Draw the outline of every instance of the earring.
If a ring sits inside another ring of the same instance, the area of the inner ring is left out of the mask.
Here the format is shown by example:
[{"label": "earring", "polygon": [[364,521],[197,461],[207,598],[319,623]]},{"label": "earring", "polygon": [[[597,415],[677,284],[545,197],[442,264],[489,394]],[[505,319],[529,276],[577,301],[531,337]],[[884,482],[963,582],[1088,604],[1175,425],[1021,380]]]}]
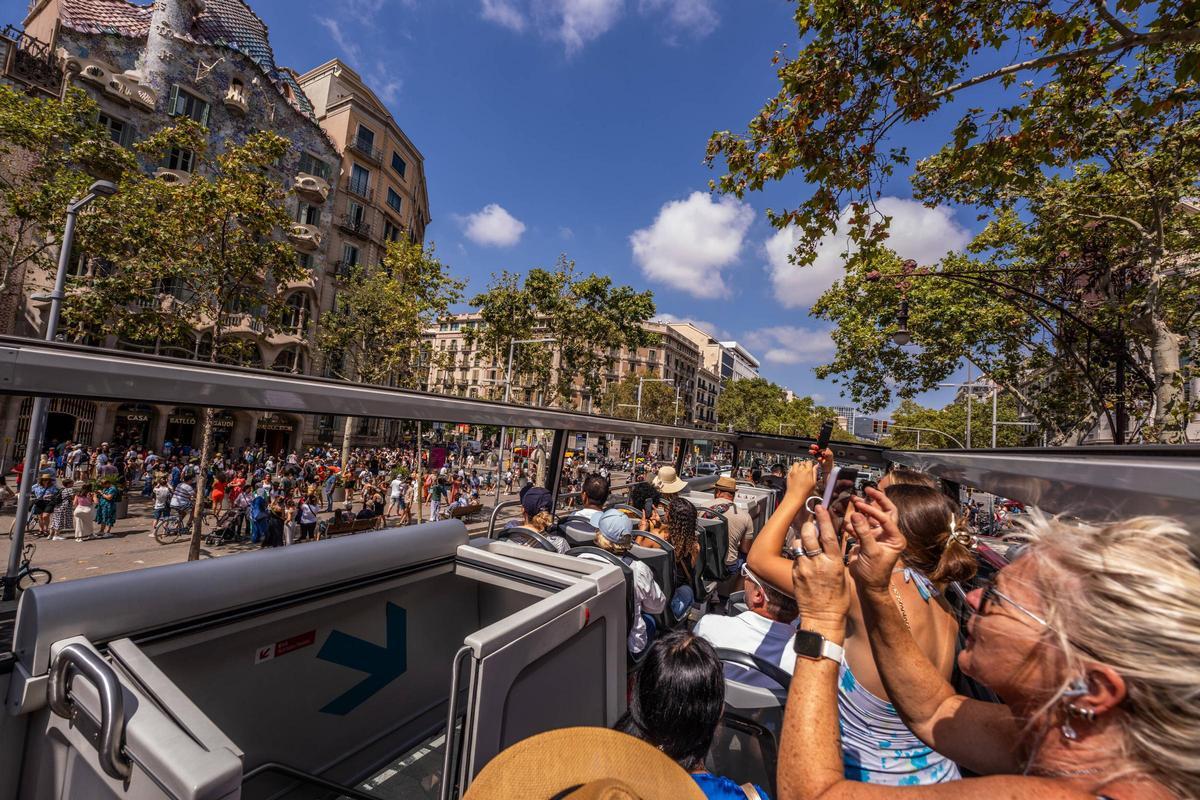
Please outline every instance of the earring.
[{"label": "earring", "polygon": [[[1094,721],[1095,713],[1093,709],[1079,706],[1069,703],[1065,703],[1065,718],[1060,730],[1064,738],[1070,741],[1078,740],[1078,733],[1071,724],[1071,717],[1077,716],[1089,722]],[[1076,678],[1062,694],[1064,701],[1068,698],[1074,698],[1086,695],[1089,691],[1086,680],[1082,678]]]}]

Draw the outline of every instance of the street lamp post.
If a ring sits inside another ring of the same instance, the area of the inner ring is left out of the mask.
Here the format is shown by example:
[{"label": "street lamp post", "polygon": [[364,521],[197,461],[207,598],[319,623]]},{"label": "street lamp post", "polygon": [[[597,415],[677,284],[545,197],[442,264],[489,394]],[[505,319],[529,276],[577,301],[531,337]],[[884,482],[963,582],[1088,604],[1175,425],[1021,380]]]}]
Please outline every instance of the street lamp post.
[{"label": "street lamp post", "polygon": [[918,450],[919,448],[919,434],[922,432],[936,433],[957,444],[960,449],[966,449],[961,441],[942,431],[936,429],[921,427],[914,427],[898,426],[892,425],[890,429],[895,430],[913,431],[918,433]]},{"label": "street lamp post", "polygon": [[[637,401],[636,405],[637,411],[637,421],[640,421],[643,392],[643,386],[645,382],[658,382],[669,383],[676,387],[676,408],[675,413],[677,416],[678,402],[678,387],[673,379],[646,377],[641,375],[638,382]],[[634,469],[636,474],[636,460],[640,450],[640,435],[635,435],[633,461]]]},{"label": "street lamp post", "polygon": [[[535,344],[556,342],[556,338],[538,338],[534,339],[510,340],[506,374],[504,402],[509,404],[512,384],[512,372],[515,344]],[[503,471],[503,467],[506,443],[507,426],[502,426],[499,446],[497,463],[495,499],[498,504],[501,495],[500,480]]]},{"label": "street lamp post", "polygon": [[[16,577],[19,572],[34,477],[37,472],[49,401],[45,396],[34,397],[31,409],[24,463],[19,489],[15,525],[12,536],[8,565],[1,592],[4,600],[11,600],[15,597]],[[54,289],[49,296],[50,306],[45,336],[46,341],[55,341],[65,292],[66,276],[71,257],[78,213],[98,198],[110,196],[117,191],[116,185],[108,181],[96,181],[90,186],[86,196],[68,205],[58,261]]]}]

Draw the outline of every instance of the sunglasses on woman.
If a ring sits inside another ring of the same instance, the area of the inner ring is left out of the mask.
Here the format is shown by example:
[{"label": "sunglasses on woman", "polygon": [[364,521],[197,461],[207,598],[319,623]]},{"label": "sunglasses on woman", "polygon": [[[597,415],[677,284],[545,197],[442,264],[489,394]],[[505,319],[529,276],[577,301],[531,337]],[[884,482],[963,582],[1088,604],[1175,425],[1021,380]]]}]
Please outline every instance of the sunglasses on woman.
[{"label": "sunglasses on woman", "polygon": [[1053,630],[1052,626],[1041,616],[1028,609],[999,590],[993,582],[989,582],[983,589],[977,608],[976,613],[982,616],[988,615],[993,604],[1002,603],[1017,611],[1045,628]]}]

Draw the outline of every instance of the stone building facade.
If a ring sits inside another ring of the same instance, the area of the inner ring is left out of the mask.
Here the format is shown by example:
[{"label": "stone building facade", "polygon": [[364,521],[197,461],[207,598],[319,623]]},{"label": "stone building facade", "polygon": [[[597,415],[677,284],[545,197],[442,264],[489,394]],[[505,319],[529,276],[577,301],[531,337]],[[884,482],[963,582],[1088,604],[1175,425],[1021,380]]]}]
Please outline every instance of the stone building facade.
[{"label": "stone building facade", "polygon": [[[158,0],[151,5],[138,5],[122,0],[33,0],[24,23],[24,35],[48,45],[64,67],[66,82],[85,89],[100,106],[100,119],[116,142],[126,146],[182,117],[190,117],[209,129],[213,151],[243,141],[256,130],[274,130],[292,142],[294,148],[275,168],[273,177],[292,192],[289,199],[296,222],[287,233],[308,273],[304,280],[283,287],[290,309],[289,328],[268,339],[251,314],[232,327],[254,345],[246,365],[298,374],[316,373],[315,330],[320,314],[333,303],[333,259],[327,258],[341,159],[337,146],[319,125],[312,106],[291,71],[275,63],[266,27],[243,0]],[[184,402],[171,406],[95,402],[83,398],[55,401],[47,428],[46,443],[68,439],[160,447],[164,441],[195,446],[200,439],[199,409]],[[259,442],[277,451],[297,447],[313,437],[313,421],[305,417],[222,410],[217,413],[216,438],[232,446]],[[31,274],[25,279],[26,295],[15,324],[17,334],[40,336],[49,304],[28,296],[53,278]],[[205,331],[197,329],[192,346],[117,340],[113,335],[95,343],[122,350],[193,358],[203,346]],[[11,455],[23,452],[30,400],[6,400],[1,425]],[[174,150],[163,162],[142,166],[166,182],[193,180],[194,154]],[[80,275],[91,268],[84,257],[71,266]]]}]

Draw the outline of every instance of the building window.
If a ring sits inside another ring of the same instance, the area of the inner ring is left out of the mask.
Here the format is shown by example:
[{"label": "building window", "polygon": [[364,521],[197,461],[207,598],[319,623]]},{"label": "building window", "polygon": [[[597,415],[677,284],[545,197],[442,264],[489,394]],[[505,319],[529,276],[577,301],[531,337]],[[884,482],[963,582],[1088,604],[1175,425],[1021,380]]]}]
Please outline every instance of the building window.
[{"label": "building window", "polygon": [[329,181],[331,174],[331,168],[329,164],[318,159],[306,152],[302,152],[300,156],[299,171]]},{"label": "building window", "polygon": [[396,225],[392,223],[390,219],[385,218],[384,225],[384,241],[395,242],[399,240],[401,233],[401,229]]},{"label": "building window", "polygon": [[389,187],[387,195],[387,205],[397,212],[401,212],[402,202],[402,197],[394,190]]},{"label": "building window", "polygon": [[195,155],[193,151],[176,147],[172,147],[163,162],[163,166],[168,169],[189,172],[193,171]]},{"label": "building window", "polygon": [[301,203],[298,205],[297,218],[297,222],[310,225],[319,225],[320,211],[317,207],[307,203]]},{"label": "building window", "polygon": [[168,106],[168,115],[173,116],[185,116],[190,118],[202,125],[206,126],[209,118],[209,103],[183,89],[177,85],[173,85]]},{"label": "building window", "polygon": [[308,270],[312,269],[314,260],[311,253],[302,252],[298,254],[297,261],[298,265],[303,269]]},{"label": "building window", "polygon": [[357,265],[359,258],[359,251],[357,247],[349,244],[344,244],[342,258],[343,263],[349,266]]},{"label": "building window", "polygon": [[391,165],[394,171],[402,178],[406,176],[406,170],[407,166],[405,162],[398,153],[393,152],[391,161]]},{"label": "building window", "polygon": [[374,132],[368,128],[360,124],[358,127],[356,137],[356,147],[368,153],[373,152]]},{"label": "building window", "polygon": [[106,129],[114,142],[124,147],[128,147],[132,143],[134,128],[130,123],[102,112],[98,116],[98,121],[100,125]]},{"label": "building window", "polygon": [[364,197],[368,195],[370,182],[370,171],[354,163],[351,172],[349,190],[352,193]]}]

